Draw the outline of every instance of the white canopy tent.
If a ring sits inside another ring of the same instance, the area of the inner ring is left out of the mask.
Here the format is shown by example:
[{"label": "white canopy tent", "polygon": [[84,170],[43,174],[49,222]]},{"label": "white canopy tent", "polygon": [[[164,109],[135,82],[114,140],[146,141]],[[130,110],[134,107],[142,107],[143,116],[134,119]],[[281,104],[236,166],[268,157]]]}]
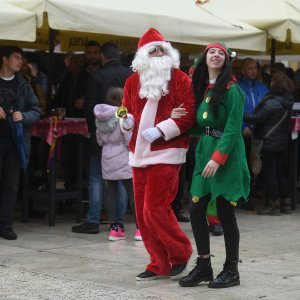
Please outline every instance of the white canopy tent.
[{"label": "white canopy tent", "polygon": [[[234,18],[266,31],[269,37],[279,41],[285,41],[287,36],[287,30],[291,30],[291,40],[296,43],[300,43],[300,0],[250,0],[252,1],[244,0],[211,0],[199,5],[199,7],[202,8],[218,17],[227,19]],[[296,9],[297,6],[299,10]]]},{"label": "white canopy tent", "polygon": [[34,13],[38,16],[38,26],[42,26],[43,14],[44,10],[48,15],[48,20],[50,28],[58,30],[87,32],[120,36],[133,37],[138,38],[150,27],[154,27],[163,33],[167,40],[175,42],[198,45],[205,45],[213,41],[222,41],[226,42],[228,46],[237,49],[246,49],[256,51],[265,51],[265,33],[262,31],[240,21],[220,19],[207,12],[197,9],[194,4],[194,0],[154,0],[150,1],[132,0],[88,0],[4,0],[10,3]]},{"label": "white canopy tent", "polygon": [[267,37],[273,39],[273,57],[275,54],[275,41],[285,42],[289,36],[288,42],[293,43],[300,43],[300,0],[225,0],[212,0],[202,1],[196,0],[196,4],[204,11],[208,12],[215,16],[219,17],[221,19],[226,19],[235,18],[239,20],[263,30],[267,33]]},{"label": "white canopy tent", "polygon": [[36,37],[36,18],[34,13],[25,10],[17,7],[8,3],[3,0],[0,0],[0,39],[12,40],[29,41],[35,41]]}]

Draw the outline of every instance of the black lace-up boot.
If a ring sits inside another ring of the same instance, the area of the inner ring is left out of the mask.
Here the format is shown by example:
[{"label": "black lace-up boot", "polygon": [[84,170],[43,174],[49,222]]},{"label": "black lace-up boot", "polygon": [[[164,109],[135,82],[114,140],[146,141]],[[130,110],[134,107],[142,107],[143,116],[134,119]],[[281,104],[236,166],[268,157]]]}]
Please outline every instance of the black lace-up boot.
[{"label": "black lace-up boot", "polygon": [[211,288],[225,288],[240,285],[240,279],[238,269],[238,261],[226,261],[223,267],[222,271],[214,280],[209,283],[208,287]]},{"label": "black lace-up boot", "polygon": [[190,287],[198,285],[200,282],[213,280],[213,271],[211,265],[211,261],[210,257],[208,258],[204,258],[202,256],[198,257],[196,261],[196,265],[192,271],[186,276],[180,279],[179,284],[180,286],[185,287]]}]

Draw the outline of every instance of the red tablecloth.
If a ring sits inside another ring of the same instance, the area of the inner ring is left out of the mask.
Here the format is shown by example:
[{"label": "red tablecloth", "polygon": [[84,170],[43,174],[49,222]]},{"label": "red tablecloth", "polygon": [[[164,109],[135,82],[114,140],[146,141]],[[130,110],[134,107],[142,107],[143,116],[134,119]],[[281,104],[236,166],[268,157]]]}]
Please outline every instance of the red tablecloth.
[{"label": "red tablecloth", "polygon": [[291,118],[292,132],[300,132],[300,117],[293,117]]},{"label": "red tablecloth", "polygon": [[89,133],[87,124],[86,119],[78,118],[79,119],[71,118],[73,119],[58,120],[55,122],[49,118],[50,119],[45,119],[41,120],[34,125],[31,129],[31,135],[40,137],[44,139],[51,146],[55,140],[55,134],[57,138],[69,134],[76,134],[85,135]]}]

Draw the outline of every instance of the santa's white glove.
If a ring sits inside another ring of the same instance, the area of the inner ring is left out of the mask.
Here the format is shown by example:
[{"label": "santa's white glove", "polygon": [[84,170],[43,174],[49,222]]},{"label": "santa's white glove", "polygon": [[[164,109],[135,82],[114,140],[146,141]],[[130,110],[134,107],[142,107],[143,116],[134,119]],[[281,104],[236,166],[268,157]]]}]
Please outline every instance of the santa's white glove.
[{"label": "santa's white glove", "polygon": [[129,130],[132,129],[134,125],[134,121],[132,117],[131,116],[127,116],[127,118],[126,119],[122,118],[120,118],[120,122],[121,128],[122,126],[125,130]]},{"label": "santa's white glove", "polygon": [[151,128],[147,129],[142,132],[142,136],[149,142],[151,143],[162,136],[162,134],[160,130],[158,128],[154,127],[155,128]]}]

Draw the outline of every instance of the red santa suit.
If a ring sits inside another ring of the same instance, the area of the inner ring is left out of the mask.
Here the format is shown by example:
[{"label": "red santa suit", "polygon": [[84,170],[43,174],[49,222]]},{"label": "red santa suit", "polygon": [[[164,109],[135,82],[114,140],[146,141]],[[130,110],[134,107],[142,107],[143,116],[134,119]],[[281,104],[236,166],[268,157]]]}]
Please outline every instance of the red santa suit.
[{"label": "red santa suit", "polygon": [[[145,246],[150,256],[150,262],[145,269],[160,275],[169,275],[172,266],[187,262],[192,253],[191,243],[179,225],[171,207],[172,202],[176,195],[178,187],[178,176],[181,166],[185,161],[189,138],[185,132],[195,124],[194,98],[192,91],[190,78],[184,73],[174,67],[171,71],[171,78],[168,84],[168,94],[158,97],[141,99],[139,95],[140,87],[140,77],[137,71],[125,83],[123,104],[128,110],[128,114],[134,119],[133,132],[129,147],[130,151],[129,163],[133,168],[133,177],[135,205],[137,220]],[[140,40],[139,48],[155,44],[163,45],[165,42],[162,36],[147,32]],[[162,136],[150,144],[142,135],[143,131],[155,127],[162,131]],[[170,119],[172,109],[179,107],[182,103],[188,114],[178,119]]]}]

